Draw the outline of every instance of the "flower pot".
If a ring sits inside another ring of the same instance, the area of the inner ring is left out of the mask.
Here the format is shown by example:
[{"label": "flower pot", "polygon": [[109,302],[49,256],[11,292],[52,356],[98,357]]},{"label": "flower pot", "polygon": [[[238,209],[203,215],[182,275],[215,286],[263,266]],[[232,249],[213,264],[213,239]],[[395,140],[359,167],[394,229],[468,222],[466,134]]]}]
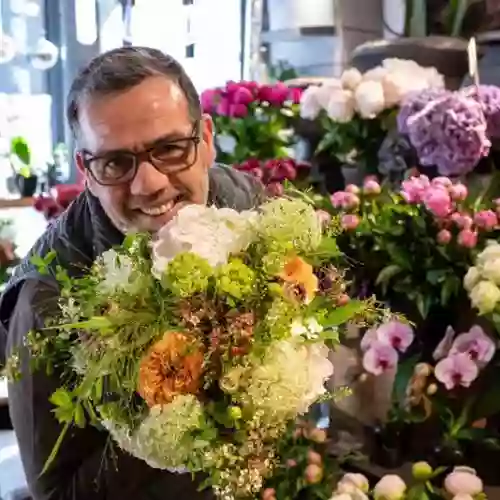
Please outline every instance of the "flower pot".
[{"label": "flower pot", "polygon": [[363,72],[373,68],[382,63],[385,58],[397,58],[413,60],[421,66],[434,67],[445,77],[447,87],[453,89],[459,88],[465,75],[468,71],[467,42],[461,39],[450,37],[429,36],[424,38],[403,38],[395,40],[379,40],[368,42],[359,46],[352,52],[350,64]]},{"label": "flower pot", "polygon": [[27,177],[21,176],[23,175],[18,174],[15,178],[17,188],[19,192],[22,197],[32,197],[35,193],[37,189],[38,185],[38,176],[34,175]]}]

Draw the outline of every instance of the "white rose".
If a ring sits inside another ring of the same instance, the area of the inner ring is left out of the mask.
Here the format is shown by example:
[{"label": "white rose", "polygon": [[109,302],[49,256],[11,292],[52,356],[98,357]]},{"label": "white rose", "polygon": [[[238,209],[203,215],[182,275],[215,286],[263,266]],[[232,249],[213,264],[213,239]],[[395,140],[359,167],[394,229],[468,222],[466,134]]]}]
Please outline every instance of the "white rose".
[{"label": "white rose", "polygon": [[343,88],[349,90],[354,91],[361,82],[363,80],[363,76],[359,70],[355,68],[349,68],[342,73],[340,80]]},{"label": "white rose", "polygon": [[374,68],[370,70],[369,70],[363,74],[363,82],[381,82],[385,77],[388,73],[387,69],[381,66],[378,66]]},{"label": "white rose", "polygon": [[375,500],[401,500],[404,496],[407,488],[405,483],[400,477],[396,475],[391,474],[385,476],[381,478],[379,482],[376,484],[373,492]]},{"label": "white rose", "polygon": [[498,258],[491,259],[485,262],[482,268],[481,273],[484,277],[490,280],[496,284],[496,285],[500,285],[500,257]]},{"label": "white rose", "polygon": [[480,280],[481,279],[481,275],[476,267],[470,267],[467,272],[465,276],[463,281],[464,287],[468,292],[472,292],[471,291],[474,287]]},{"label": "white rose", "polygon": [[477,260],[477,264],[479,268],[487,261],[492,259],[496,259],[500,258],[500,244],[493,240],[489,240],[485,249],[478,255]]},{"label": "white rose", "polygon": [[301,96],[300,103],[300,115],[303,119],[312,120],[316,119],[323,108],[322,107],[319,100],[319,86],[310,86],[305,89]]},{"label": "white rose", "polygon": [[327,82],[323,83],[319,88],[318,95],[318,100],[323,109],[326,109],[333,93],[337,92],[342,90],[342,86],[339,80],[332,79]]},{"label": "white rose", "polygon": [[336,122],[347,123],[353,119],[355,112],[355,102],[353,93],[349,90],[338,89],[332,93],[328,102],[326,109],[329,118]]},{"label": "white rose", "polygon": [[376,117],[380,112],[384,110],[385,106],[384,90],[382,84],[379,82],[371,81],[362,82],[356,89],[355,94],[356,108],[362,117],[370,119]]},{"label": "white rose", "polygon": [[492,281],[481,281],[473,287],[469,295],[473,306],[479,310],[480,314],[486,314],[493,311],[500,300],[500,290]]},{"label": "white rose", "polygon": [[402,100],[406,97],[406,95],[412,92],[424,90],[427,86],[426,81],[415,75],[400,72],[398,73],[388,73],[382,81],[387,108],[388,107],[399,105]]}]

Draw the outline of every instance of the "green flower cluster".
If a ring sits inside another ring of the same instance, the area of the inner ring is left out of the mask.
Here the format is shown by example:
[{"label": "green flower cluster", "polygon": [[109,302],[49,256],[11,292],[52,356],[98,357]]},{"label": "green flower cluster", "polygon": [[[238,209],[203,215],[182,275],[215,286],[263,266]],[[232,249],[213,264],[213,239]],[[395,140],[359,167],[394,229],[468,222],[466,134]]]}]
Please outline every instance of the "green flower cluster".
[{"label": "green flower cluster", "polygon": [[162,278],[162,283],[164,287],[171,291],[174,296],[182,298],[187,298],[199,293],[205,292],[209,286],[209,281],[213,274],[213,270],[207,260],[191,252],[182,252],[175,257],[169,264]]},{"label": "green flower cluster", "polygon": [[229,299],[235,299],[241,301],[249,297],[255,291],[256,279],[256,273],[240,259],[235,258],[226,264],[220,266],[217,270],[215,278],[216,288],[218,295],[225,296]]}]

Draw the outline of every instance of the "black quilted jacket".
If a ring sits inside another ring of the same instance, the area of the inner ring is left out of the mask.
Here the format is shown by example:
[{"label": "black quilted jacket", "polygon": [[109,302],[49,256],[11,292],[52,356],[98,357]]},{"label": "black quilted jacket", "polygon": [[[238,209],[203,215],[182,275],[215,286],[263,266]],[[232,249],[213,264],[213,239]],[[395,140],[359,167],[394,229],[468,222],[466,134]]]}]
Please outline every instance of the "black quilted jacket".
[{"label": "black quilted jacket", "polygon": [[[60,426],[51,413],[52,409],[48,399],[59,383],[57,375],[49,377],[40,371],[31,376],[27,364],[27,353],[23,350],[22,362],[23,374],[21,381],[9,387],[9,406],[31,494],[35,500],[199,500],[212,498],[211,492],[198,493],[197,482],[189,474],[179,475],[157,470],[109,445],[108,436],[94,428],[74,429],[66,437],[55,461],[45,474],[39,475],[61,430]],[[122,242],[123,236],[110,222],[99,203],[89,192],[83,192],[61,217],[54,221],[32,249],[31,254],[43,255],[53,248],[57,254],[57,262],[74,275],[81,273],[102,252]],[[40,276],[27,257],[17,269],[0,300],[0,361],[15,349],[22,348],[27,331],[42,327],[44,317],[54,312],[58,295],[58,287],[52,275]],[[243,210],[255,207],[262,200],[259,186],[249,177],[223,166],[213,166],[210,170],[210,204]]]}]

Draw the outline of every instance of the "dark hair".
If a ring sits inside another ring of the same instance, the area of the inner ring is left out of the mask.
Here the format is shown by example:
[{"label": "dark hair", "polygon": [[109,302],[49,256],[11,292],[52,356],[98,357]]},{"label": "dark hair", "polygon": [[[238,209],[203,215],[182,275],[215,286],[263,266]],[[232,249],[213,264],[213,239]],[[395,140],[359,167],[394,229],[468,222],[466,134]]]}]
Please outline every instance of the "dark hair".
[{"label": "dark hair", "polygon": [[193,83],[179,62],[172,57],[156,49],[145,47],[123,47],[109,51],[94,58],[86,67],[82,69],[73,82],[68,96],[67,119],[74,135],[77,135],[79,124],[79,109],[83,99],[94,96],[99,96],[116,93],[127,90],[139,84],[147,78],[155,76],[164,76],[175,82],[185,94],[187,100],[190,117],[194,120],[199,120],[201,115],[200,97]]}]

